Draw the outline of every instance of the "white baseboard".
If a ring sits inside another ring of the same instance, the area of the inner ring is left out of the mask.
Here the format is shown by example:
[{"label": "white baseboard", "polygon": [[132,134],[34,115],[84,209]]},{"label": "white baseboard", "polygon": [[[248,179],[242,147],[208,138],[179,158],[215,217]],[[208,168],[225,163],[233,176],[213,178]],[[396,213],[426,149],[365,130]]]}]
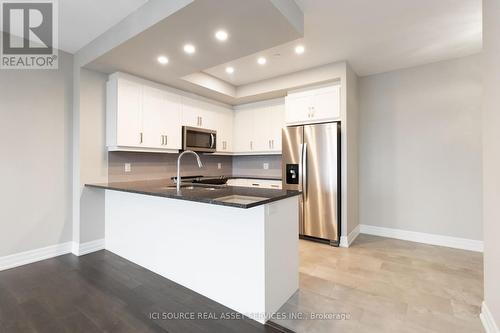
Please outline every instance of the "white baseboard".
[{"label": "white baseboard", "polygon": [[39,261],[48,259],[62,255],[72,253],[79,256],[104,249],[104,239],[97,240],[85,243],[67,242],[46,247],[23,252],[1,257],[0,258],[0,271],[9,269],[21,266]]},{"label": "white baseboard", "polygon": [[482,303],[480,318],[486,333],[500,333],[499,327],[497,325],[489,309],[484,301]]},{"label": "white baseboard", "polygon": [[479,252],[483,252],[483,241],[474,240],[462,238],[432,234],[411,231],[367,225],[360,225],[360,233],[404,240],[415,242],[448,247],[467,250]]},{"label": "white baseboard", "polygon": [[94,252],[102,250],[105,248],[105,243],[104,239],[101,239],[97,240],[84,243],[77,243],[75,242],[73,243],[72,252],[75,255],[80,256]]},{"label": "white baseboard", "polygon": [[66,254],[71,252],[72,248],[72,242],[67,242],[46,247],[28,251],[18,253],[6,256],[0,257],[0,271],[9,269],[43,260]]},{"label": "white baseboard", "polygon": [[341,236],[339,246],[341,247],[348,248],[358,236],[360,232],[360,225],[357,225],[349,234],[348,236]]}]

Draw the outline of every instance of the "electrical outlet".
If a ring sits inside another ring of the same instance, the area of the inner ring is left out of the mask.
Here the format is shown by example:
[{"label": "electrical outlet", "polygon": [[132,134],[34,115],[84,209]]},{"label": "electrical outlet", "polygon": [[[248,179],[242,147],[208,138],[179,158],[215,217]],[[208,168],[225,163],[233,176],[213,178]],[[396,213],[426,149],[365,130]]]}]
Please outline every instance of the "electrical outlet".
[{"label": "electrical outlet", "polygon": [[131,172],[131,163],[125,163],[124,166],[124,170],[126,173]]},{"label": "electrical outlet", "polygon": [[268,170],[269,168],[269,163],[263,163],[263,168],[264,170]]},{"label": "electrical outlet", "polygon": [[222,164],[221,163],[217,163],[217,168],[220,169],[222,168]]}]

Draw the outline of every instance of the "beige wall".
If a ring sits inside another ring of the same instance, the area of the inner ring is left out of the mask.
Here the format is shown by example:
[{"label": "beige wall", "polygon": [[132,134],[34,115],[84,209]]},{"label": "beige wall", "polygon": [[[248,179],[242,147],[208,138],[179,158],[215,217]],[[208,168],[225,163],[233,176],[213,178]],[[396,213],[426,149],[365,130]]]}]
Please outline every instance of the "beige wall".
[{"label": "beige wall", "polygon": [[362,224],[478,240],[482,240],[482,192],[481,179],[482,169],[481,156],[482,150],[480,116],[482,90],[479,55],[478,55],[360,78],[360,98],[361,104],[360,129],[360,219]]},{"label": "beige wall", "polygon": [[59,70],[0,70],[0,149],[2,156],[0,171],[2,178],[0,189],[0,257],[11,254],[71,241],[71,176],[70,172],[71,140],[72,76],[72,56],[59,50]]},{"label": "beige wall", "polygon": [[80,208],[80,223],[79,242],[83,243],[104,238],[104,191],[84,187],[84,183],[96,183],[107,182],[108,176],[108,165],[105,138],[106,129],[105,124],[106,90],[107,75],[97,72],[84,69],[81,69],[80,76],[80,179],[81,185]]},{"label": "beige wall", "polygon": [[484,84],[483,107],[483,186],[484,190],[483,194],[484,202],[483,208],[484,220],[484,256],[485,278],[485,303],[498,327],[500,329],[500,36],[500,2],[496,0],[483,0],[483,36],[484,40],[483,63],[483,76]]}]

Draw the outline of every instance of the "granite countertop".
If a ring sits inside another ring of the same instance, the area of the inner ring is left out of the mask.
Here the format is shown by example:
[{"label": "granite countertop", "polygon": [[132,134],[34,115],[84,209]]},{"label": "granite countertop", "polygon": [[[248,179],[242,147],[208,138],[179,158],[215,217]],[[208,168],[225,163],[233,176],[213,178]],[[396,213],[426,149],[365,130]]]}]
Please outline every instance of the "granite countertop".
[{"label": "granite countertop", "polygon": [[[226,186],[213,186],[207,185],[201,186],[197,186],[191,189],[182,189],[180,195],[178,195],[174,184],[169,180],[149,180],[147,181],[121,182],[112,183],[88,184],[84,185],[89,187],[127,192],[167,198],[192,201],[217,205],[228,206],[247,209],[295,196],[300,195],[300,191],[240,187]],[[186,186],[192,185],[188,183],[182,184]]]}]

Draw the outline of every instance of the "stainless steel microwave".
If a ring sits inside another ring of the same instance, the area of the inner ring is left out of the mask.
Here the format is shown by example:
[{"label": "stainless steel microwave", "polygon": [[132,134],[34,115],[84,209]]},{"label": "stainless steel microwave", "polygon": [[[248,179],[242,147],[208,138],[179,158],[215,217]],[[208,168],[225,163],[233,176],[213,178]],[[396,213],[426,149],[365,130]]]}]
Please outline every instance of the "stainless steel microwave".
[{"label": "stainless steel microwave", "polygon": [[182,146],[183,150],[191,150],[197,152],[202,152],[211,153],[216,151],[217,132],[214,130],[198,128],[195,127],[183,126]]}]

